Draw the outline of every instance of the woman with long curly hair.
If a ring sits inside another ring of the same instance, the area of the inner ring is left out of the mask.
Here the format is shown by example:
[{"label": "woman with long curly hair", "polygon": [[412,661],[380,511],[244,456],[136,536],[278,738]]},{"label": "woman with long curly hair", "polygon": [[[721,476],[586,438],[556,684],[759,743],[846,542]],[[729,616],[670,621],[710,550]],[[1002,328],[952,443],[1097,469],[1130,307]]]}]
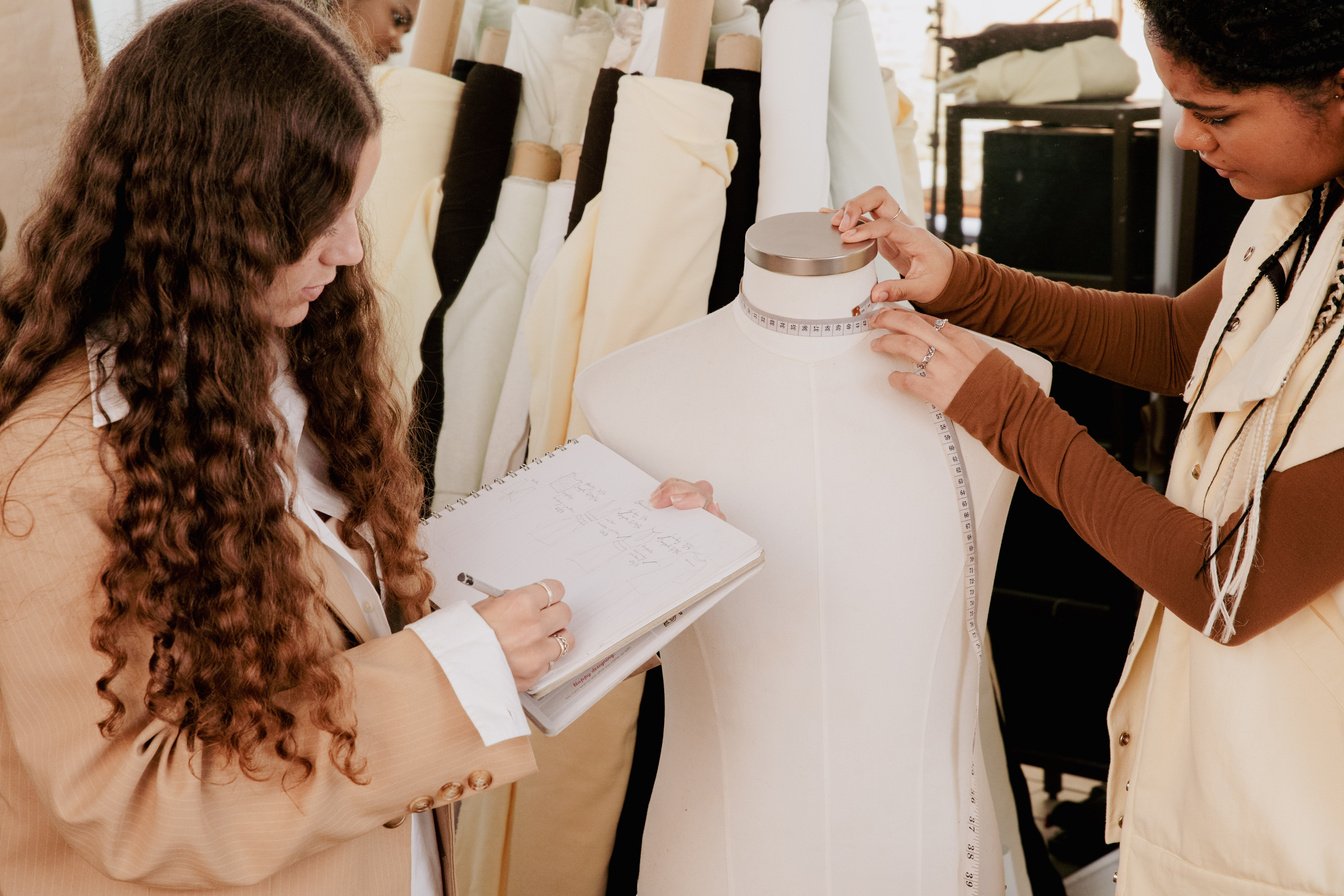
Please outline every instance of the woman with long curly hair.
[{"label": "woman with long curly hair", "polygon": [[[938,405],[1064,515],[1084,539],[1145,589],[1138,627],[1109,715],[1112,757],[1108,784],[1107,839],[1120,842],[1119,894],[1341,895],[1344,886],[1344,555],[1336,537],[1344,525],[1344,358],[1344,133],[1344,5],[1335,0],[1140,0],[1157,73],[1183,112],[1172,137],[1180,148],[1196,153],[1252,204],[1223,263],[1178,298],[1083,289],[1038,278],[949,247],[910,223],[886,192],[878,188],[845,204],[833,221],[850,240],[875,238],[905,278],[875,285],[875,300],[913,300],[920,311],[883,310],[873,348],[903,361],[890,380],[896,389]],[[1000,336],[1119,382],[1183,398],[1187,404],[1165,497],[1131,475],[1000,352],[991,351],[962,327]]]},{"label": "woman with long curly hair", "polygon": [[0,893],[141,895],[159,888],[266,894],[439,894],[452,845],[447,813],[428,812],[535,769],[517,696],[563,651],[570,611],[551,579],[478,603],[430,611],[431,584],[416,537],[422,483],[406,452],[407,430],[389,390],[374,289],[365,272],[356,210],[377,165],[380,116],[358,53],[325,19],[292,0],[181,0],[150,22],[109,65],[73,127],[41,208],[23,229],[20,261],[0,290]]}]

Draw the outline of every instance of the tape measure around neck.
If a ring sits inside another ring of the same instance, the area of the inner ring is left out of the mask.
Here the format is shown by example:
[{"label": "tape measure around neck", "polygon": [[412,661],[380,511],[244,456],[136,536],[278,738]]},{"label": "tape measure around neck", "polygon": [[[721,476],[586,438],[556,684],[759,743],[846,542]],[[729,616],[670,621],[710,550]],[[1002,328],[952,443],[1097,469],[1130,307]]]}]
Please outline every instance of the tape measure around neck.
[{"label": "tape measure around neck", "polygon": [[977,562],[976,528],[970,482],[954,426],[937,407],[930,405],[939,441],[952,478],[957,504],[959,530],[963,548],[963,584],[966,628],[975,656],[975,673],[972,677],[973,707],[967,756],[964,761],[965,784],[959,798],[965,824],[965,848],[959,857],[962,889],[971,894],[980,894],[982,841],[976,779],[976,754],[978,750],[979,703],[979,682],[984,649],[978,623]]},{"label": "tape measure around neck", "polygon": [[812,337],[828,337],[853,335],[869,331],[870,321],[878,308],[866,300],[855,307],[863,312],[840,318],[814,319],[792,318],[767,312],[752,304],[746,296],[744,291],[740,291],[738,299],[741,309],[755,323],[771,331],[791,336]]}]

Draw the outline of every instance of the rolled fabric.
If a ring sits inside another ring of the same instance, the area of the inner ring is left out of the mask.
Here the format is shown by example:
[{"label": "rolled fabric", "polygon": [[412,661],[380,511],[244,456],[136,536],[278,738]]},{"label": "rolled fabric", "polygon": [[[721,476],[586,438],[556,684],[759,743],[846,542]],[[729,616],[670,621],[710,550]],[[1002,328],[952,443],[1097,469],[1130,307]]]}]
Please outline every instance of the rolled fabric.
[{"label": "rolled fabric", "polygon": [[830,203],[830,163],[827,142],[828,100],[832,30],[837,7],[835,0],[775,0],[762,26],[761,139],[760,188],[756,215],[758,220],[779,214],[820,209]]},{"label": "rolled fabric", "polygon": [[[883,69],[884,86],[904,195],[911,205],[905,206],[910,218],[923,223],[924,197],[916,145],[917,123],[913,115],[913,105],[896,84],[894,76],[889,69]],[[916,201],[921,214],[914,214]]]},{"label": "rolled fabric", "polygon": [[604,68],[599,72],[591,98],[586,126],[582,142],[583,148],[566,233],[572,232],[579,222],[589,201],[601,193],[620,82],[626,73],[619,69]]},{"label": "rolled fabric", "polygon": [[1119,25],[1111,18],[1072,22],[1038,22],[1014,24],[995,24],[974,35],[938,38],[939,44],[954,51],[949,65],[952,72],[967,71],[990,59],[1007,53],[1025,50],[1042,51],[1094,36],[1119,39]]},{"label": "rolled fabric", "polygon": [[514,70],[479,62],[472,68],[464,89],[458,121],[443,180],[442,199],[433,244],[433,258],[439,293],[424,321],[419,340],[420,371],[414,389],[415,424],[411,441],[412,450],[426,480],[426,497],[433,496],[434,455],[443,409],[443,321],[489,232],[507,166],[522,77]]},{"label": "rolled fabric", "polygon": [[641,40],[643,21],[643,13],[629,6],[619,5],[613,17],[614,27],[613,39],[602,68],[617,68],[627,72]]},{"label": "rolled fabric", "polygon": [[465,83],[470,72],[476,64],[476,60],[465,58],[458,58],[454,60],[451,71],[451,77],[461,82]]},{"label": "rolled fabric", "polygon": [[[742,5],[736,15],[722,20],[717,19],[711,23],[708,46],[706,68],[711,69],[717,64],[716,53],[717,42],[720,37],[730,34],[742,34],[760,37],[761,31],[760,13],[754,7]],[[716,4],[715,15],[720,14],[720,6]]]},{"label": "rolled fabric", "polygon": [[529,141],[554,145],[552,134],[561,100],[552,74],[562,53],[563,38],[574,29],[575,18],[567,14],[539,7],[520,6],[515,10],[504,65],[523,76],[522,100],[517,111],[517,121],[513,136],[515,142]]},{"label": "rolled fabric", "polygon": [[587,365],[621,347],[705,314],[725,212],[725,191],[736,156],[736,146],[725,138],[732,99],[727,94],[700,84],[654,77],[622,79],[604,179],[604,200],[590,203],[584,217],[593,219],[587,230],[575,229],[540,288],[526,323],[534,378],[530,407],[532,455],[547,450],[588,429],[571,398],[574,375]]},{"label": "rolled fabric", "polygon": [[733,97],[727,134],[737,147],[738,161],[734,167],[731,183],[727,186],[725,215],[708,302],[708,311],[714,311],[732,302],[737,295],[744,265],[743,249],[747,229],[755,222],[759,185],[760,143],[761,138],[760,101],[761,72],[733,69],[712,69],[705,72],[703,82],[707,86],[723,91]]},{"label": "rolled fabric", "polygon": [[598,9],[588,8],[581,12],[572,31],[563,37],[561,48],[552,70],[557,103],[556,116],[551,137],[551,145],[558,149],[565,145],[582,142],[589,112],[589,107],[599,73],[613,37],[613,25],[611,17]]},{"label": "rolled fabric", "polygon": [[420,370],[419,347],[426,320],[438,296],[433,279],[422,277],[433,241],[435,218],[426,217],[426,208],[436,205],[464,85],[444,75],[416,68],[376,66],[370,76],[383,110],[380,162],[361,208],[368,237],[369,268],[385,294],[383,309],[391,362],[406,409],[411,407],[411,390]]},{"label": "rolled fabric", "polygon": [[456,299],[443,318],[442,332],[444,389],[441,426],[437,440],[432,508],[436,510],[476,490],[481,485],[484,457],[516,335],[530,267],[535,254],[548,189],[545,182],[512,175],[503,181],[491,229]]},{"label": "rolled fabric", "polygon": [[[887,100],[869,16],[864,0],[840,0],[834,21],[831,42],[827,144],[830,166],[830,207],[836,207],[876,185],[885,185],[903,208],[921,209],[919,197],[912,204],[906,196],[893,134],[887,119],[873,111],[886,108]],[[879,280],[896,277],[895,269],[882,257],[876,261]]]},{"label": "rolled fabric", "polygon": [[632,73],[654,74],[657,70],[657,63],[661,45],[662,29],[666,10],[663,6],[646,8],[644,14],[640,42],[635,51],[628,70]]},{"label": "rolled fabric", "polygon": [[522,321],[529,311],[543,277],[549,270],[564,242],[575,185],[574,180],[557,180],[547,185],[547,193],[536,250],[530,265],[519,322],[508,359],[508,365],[487,443],[481,474],[482,482],[491,480],[520,465],[525,460],[528,426],[528,409],[531,387],[531,368],[527,348],[526,331]]}]

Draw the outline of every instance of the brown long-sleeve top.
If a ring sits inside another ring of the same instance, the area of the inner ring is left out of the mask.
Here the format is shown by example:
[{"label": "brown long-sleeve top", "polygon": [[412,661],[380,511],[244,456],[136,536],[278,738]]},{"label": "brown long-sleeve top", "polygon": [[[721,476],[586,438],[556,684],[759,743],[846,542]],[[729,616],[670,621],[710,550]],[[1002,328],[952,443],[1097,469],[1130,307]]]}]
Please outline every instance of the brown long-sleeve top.
[{"label": "brown long-sleeve top", "polygon": [[[1020,477],[1030,489],[1060,511],[1088,544],[1188,625],[1202,631],[1214,602],[1205,564],[1212,523],[1176,505],[1126,470],[1003,353],[993,351],[977,366],[945,412]],[[1037,277],[955,249],[953,273],[941,296],[919,308],[981,333],[1002,338],[1108,379],[1158,393],[1179,395],[1190,376],[1200,345],[1221,298],[1222,265],[1177,298],[1086,289]],[[1344,524],[1344,449],[1269,475],[1264,484],[1257,557],[1241,602],[1233,644],[1242,643],[1295,613],[1344,579],[1344,552],[1339,551],[1336,534]]]}]

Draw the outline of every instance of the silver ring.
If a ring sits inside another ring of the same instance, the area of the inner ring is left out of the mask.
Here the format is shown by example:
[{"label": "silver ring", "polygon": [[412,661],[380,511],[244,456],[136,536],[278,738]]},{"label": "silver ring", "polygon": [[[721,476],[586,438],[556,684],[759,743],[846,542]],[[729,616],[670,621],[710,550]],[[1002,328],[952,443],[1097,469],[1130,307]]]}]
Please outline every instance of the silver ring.
[{"label": "silver ring", "polygon": [[557,600],[553,591],[549,585],[543,580],[539,580],[536,584],[540,585],[546,594],[548,601],[542,609],[548,608],[552,605],[557,602]]},{"label": "silver ring", "polygon": [[914,370],[914,374],[922,378],[927,376],[926,369],[922,366],[917,365]]},{"label": "silver ring", "polygon": [[933,358],[936,352],[935,347],[930,344],[926,353],[922,359],[916,366],[921,369],[927,365]]},{"label": "silver ring", "polygon": [[944,318],[940,318],[935,320],[933,325],[936,333],[940,331],[947,325],[949,321]]},{"label": "silver ring", "polygon": [[569,644],[566,638],[562,634],[556,633],[551,636],[556,641],[559,646],[560,650],[557,660],[566,655],[569,649]]}]

